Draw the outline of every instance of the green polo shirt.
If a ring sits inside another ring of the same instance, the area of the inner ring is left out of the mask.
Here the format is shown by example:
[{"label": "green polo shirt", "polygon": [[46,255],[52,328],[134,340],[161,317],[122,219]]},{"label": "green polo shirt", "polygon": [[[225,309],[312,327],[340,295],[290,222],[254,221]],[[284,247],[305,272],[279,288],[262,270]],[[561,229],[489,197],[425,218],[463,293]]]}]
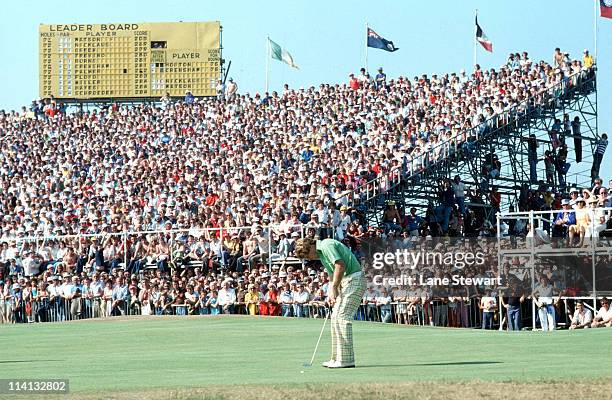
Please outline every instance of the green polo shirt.
[{"label": "green polo shirt", "polygon": [[361,267],[355,256],[349,248],[337,240],[332,239],[316,240],[316,250],[321,262],[328,272],[330,276],[333,276],[336,261],[341,260],[345,263],[345,271],[344,276],[347,276],[357,272],[361,271]]}]

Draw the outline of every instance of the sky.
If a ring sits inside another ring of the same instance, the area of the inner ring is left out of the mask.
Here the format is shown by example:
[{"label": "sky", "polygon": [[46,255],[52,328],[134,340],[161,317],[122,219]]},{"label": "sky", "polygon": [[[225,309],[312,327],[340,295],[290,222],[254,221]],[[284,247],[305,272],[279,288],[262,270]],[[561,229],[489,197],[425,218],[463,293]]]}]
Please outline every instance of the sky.
[{"label": "sky", "polygon": [[[43,23],[104,23],[206,21],[220,20],[223,28],[223,58],[232,62],[229,74],[238,84],[240,92],[261,92],[265,90],[267,36],[289,51],[300,68],[296,70],[277,61],[269,62],[270,90],[280,90],[285,82],[293,88],[346,81],[349,73],[358,71],[365,63],[366,23],[380,35],[393,42],[401,50],[391,53],[375,49],[368,51],[368,69],[372,72],[382,65],[388,77],[457,72],[462,69],[471,70],[474,56],[474,12],[478,9],[479,23],[493,44],[493,53],[487,53],[479,46],[477,50],[477,62],[484,68],[497,68],[505,61],[509,53],[527,51],[532,59],[552,61],[553,48],[558,47],[578,58],[586,47],[594,53],[594,0],[566,0],[544,1],[524,0],[502,1],[478,0],[398,1],[381,0],[375,1],[239,1],[233,0],[211,1],[142,0],[100,1],[95,2],[64,0],[54,6],[42,1],[21,0],[4,7],[0,32],[2,39],[0,51],[7,58],[0,68],[3,77],[0,81],[0,109],[17,109],[38,97],[38,24]],[[612,48],[606,39],[612,37],[612,19],[598,18],[598,85],[599,133],[610,132],[612,125],[612,94]],[[612,145],[604,158],[601,170],[610,172],[606,177],[612,178]]]}]

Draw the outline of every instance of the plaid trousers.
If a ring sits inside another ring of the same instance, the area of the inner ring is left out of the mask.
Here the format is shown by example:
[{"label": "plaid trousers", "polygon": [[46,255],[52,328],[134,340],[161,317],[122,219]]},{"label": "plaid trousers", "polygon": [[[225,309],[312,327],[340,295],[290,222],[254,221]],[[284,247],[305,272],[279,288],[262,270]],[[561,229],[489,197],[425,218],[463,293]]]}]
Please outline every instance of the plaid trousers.
[{"label": "plaid trousers", "polygon": [[354,355],[352,329],[352,320],[357,310],[361,303],[366,286],[365,279],[363,273],[357,273],[344,277],[341,282],[340,293],[334,305],[331,317],[332,352],[331,359],[338,361],[344,365],[349,365],[355,363]]}]

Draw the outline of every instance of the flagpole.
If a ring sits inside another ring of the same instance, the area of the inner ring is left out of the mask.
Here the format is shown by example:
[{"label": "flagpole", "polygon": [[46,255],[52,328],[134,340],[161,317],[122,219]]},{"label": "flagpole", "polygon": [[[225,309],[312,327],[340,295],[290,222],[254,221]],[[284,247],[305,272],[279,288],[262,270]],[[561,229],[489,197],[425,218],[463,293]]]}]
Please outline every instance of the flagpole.
[{"label": "flagpole", "polygon": [[364,66],[366,70],[366,73],[368,73],[368,27],[369,29],[367,21],[365,25],[366,27],[366,32],[365,51],[365,64]]},{"label": "flagpole", "polygon": [[477,22],[478,9],[476,9],[475,12],[475,23],[474,30],[475,28],[473,39],[473,47],[474,45],[473,54],[473,60],[472,71],[474,70],[475,66],[477,63],[477,42],[476,37],[477,31],[477,27],[476,20]]},{"label": "flagpole", "polygon": [[[595,69],[597,66],[598,60],[597,37],[598,25],[600,1],[599,0],[595,0],[594,11],[594,17],[595,21],[594,26],[594,57],[593,64],[591,68],[594,68],[592,75],[595,79],[595,105],[597,105],[598,97],[598,92],[596,87],[598,78],[595,74]],[[598,114],[599,113],[595,112],[595,127],[596,135],[599,136],[598,125]]]},{"label": "flagpole", "polygon": [[265,88],[266,94],[269,90],[269,71],[270,51],[270,41],[269,36],[267,36],[266,41],[266,49],[265,53],[266,55],[266,61],[265,82]]},{"label": "flagpole", "polygon": [[599,0],[595,0],[594,3],[594,55],[594,59],[596,63],[597,61],[597,39],[598,21],[599,17],[598,19]]}]

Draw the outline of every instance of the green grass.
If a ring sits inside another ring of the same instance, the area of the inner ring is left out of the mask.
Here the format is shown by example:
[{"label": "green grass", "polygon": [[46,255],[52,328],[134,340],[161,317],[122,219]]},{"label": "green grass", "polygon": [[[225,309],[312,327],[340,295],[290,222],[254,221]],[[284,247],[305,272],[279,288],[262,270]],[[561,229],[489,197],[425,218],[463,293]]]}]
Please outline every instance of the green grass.
[{"label": "green grass", "polygon": [[[329,334],[324,335],[314,366],[306,369],[301,365],[310,359],[323,320],[244,317],[177,317],[120,319],[29,325],[0,325],[0,378],[69,378],[71,393],[91,396],[143,392],[236,385],[258,388],[279,384],[288,389],[333,384],[404,382],[470,382],[474,381],[527,383],[532,382],[596,382],[598,376],[608,376],[612,365],[612,329],[573,331],[508,333],[504,332],[403,326],[358,322],[353,325],[358,368],[331,371],[319,366],[329,355]],[[191,398],[187,395],[173,398]]]}]

